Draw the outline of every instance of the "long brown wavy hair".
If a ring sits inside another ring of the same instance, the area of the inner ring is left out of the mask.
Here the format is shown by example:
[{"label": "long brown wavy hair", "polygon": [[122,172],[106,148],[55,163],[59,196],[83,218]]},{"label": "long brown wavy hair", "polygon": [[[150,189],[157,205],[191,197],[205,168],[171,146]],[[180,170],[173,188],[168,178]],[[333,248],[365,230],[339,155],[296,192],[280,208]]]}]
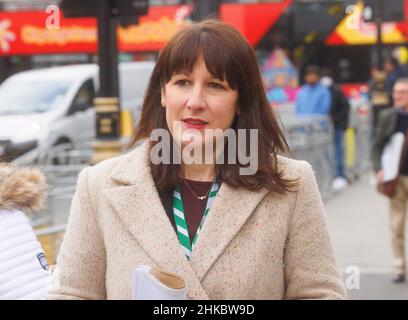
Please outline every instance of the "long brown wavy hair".
[{"label": "long brown wavy hair", "polygon": [[[169,131],[166,120],[165,108],[161,107],[161,90],[170,80],[174,74],[192,71],[199,55],[203,56],[208,71],[214,76],[222,80],[226,79],[230,87],[238,92],[238,104],[239,114],[235,118],[232,125],[232,130],[245,129],[258,129],[258,171],[252,175],[240,175],[239,169],[244,167],[237,158],[235,163],[216,164],[216,173],[220,178],[222,182],[234,187],[242,187],[252,190],[258,190],[263,187],[276,192],[281,193],[292,191],[297,184],[297,180],[287,180],[283,178],[283,173],[278,170],[277,159],[277,153],[289,154],[290,150],[276,117],[268,102],[264,89],[257,61],[253,49],[242,35],[230,25],[216,20],[205,20],[183,28],[172,38],[161,52],[149,82],[141,112],[141,116],[130,140],[129,147],[133,147],[139,141],[150,137],[151,132],[155,129],[161,128]],[[151,164],[152,176],[159,191],[171,190],[176,185],[178,178],[179,165],[172,163],[168,164]],[[249,150],[249,139],[247,139],[247,150]],[[157,143],[152,141],[150,147]],[[225,150],[229,147],[226,143]]]}]

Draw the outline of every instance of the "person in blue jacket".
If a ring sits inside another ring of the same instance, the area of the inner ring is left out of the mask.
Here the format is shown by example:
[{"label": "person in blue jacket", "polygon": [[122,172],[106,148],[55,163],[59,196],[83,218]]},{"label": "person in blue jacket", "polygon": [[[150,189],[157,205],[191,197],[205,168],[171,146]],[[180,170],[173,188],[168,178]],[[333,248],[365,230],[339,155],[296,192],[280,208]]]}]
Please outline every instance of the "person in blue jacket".
[{"label": "person in blue jacket", "polygon": [[329,89],[325,86],[320,83],[321,74],[320,67],[313,65],[311,65],[306,68],[304,77],[305,83],[301,88],[298,93],[296,99],[296,114],[301,115],[328,115],[330,111],[331,99],[331,95]]}]

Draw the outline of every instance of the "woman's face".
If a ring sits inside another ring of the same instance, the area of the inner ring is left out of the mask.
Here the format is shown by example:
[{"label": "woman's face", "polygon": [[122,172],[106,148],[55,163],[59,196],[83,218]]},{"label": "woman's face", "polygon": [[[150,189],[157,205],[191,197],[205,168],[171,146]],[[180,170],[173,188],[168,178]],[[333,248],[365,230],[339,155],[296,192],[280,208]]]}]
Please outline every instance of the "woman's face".
[{"label": "woman's face", "polygon": [[[162,104],[166,109],[166,118],[167,124],[174,139],[182,148],[187,144],[191,143],[195,145],[201,140],[201,147],[211,139],[209,135],[204,134],[206,129],[220,129],[223,131],[231,127],[233,121],[238,109],[237,103],[238,99],[238,94],[236,90],[231,89],[225,79],[222,81],[209,73],[201,55],[197,60],[190,74],[174,74],[170,80],[165,86],[162,91]],[[181,125],[181,135],[174,131],[173,123],[177,123]]]}]

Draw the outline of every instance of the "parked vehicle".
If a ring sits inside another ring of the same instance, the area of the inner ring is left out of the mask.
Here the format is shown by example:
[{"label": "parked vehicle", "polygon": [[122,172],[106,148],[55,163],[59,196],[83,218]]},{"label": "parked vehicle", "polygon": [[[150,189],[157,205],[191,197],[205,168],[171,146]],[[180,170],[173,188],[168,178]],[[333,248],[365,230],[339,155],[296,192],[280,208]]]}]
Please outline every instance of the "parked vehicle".
[{"label": "parked vehicle", "polygon": [[[0,85],[0,155],[10,160],[35,148],[45,152],[51,147],[59,144],[70,143],[74,146],[79,142],[90,141],[95,138],[95,111],[93,107],[93,100],[99,88],[98,68],[97,64],[82,64],[48,68],[20,72],[11,76]],[[139,114],[144,96],[144,92],[155,64],[154,62],[124,62],[119,64],[120,100],[122,109],[130,110],[135,120]]]}]

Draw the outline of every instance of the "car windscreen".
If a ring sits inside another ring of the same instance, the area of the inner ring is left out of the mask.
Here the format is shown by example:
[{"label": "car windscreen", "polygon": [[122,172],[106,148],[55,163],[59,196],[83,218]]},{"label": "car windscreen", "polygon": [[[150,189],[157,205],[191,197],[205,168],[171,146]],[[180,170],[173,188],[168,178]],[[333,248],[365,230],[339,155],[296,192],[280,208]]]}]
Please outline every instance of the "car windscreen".
[{"label": "car windscreen", "polygon": [[40,113],[45,112],[57,107],[69,89],[70,83],[68,82],[60,82],[42,81],[40,80],[33,82],[11,81],[3,83],[0,87],[0,115],[12,115],[21,114]]}]

